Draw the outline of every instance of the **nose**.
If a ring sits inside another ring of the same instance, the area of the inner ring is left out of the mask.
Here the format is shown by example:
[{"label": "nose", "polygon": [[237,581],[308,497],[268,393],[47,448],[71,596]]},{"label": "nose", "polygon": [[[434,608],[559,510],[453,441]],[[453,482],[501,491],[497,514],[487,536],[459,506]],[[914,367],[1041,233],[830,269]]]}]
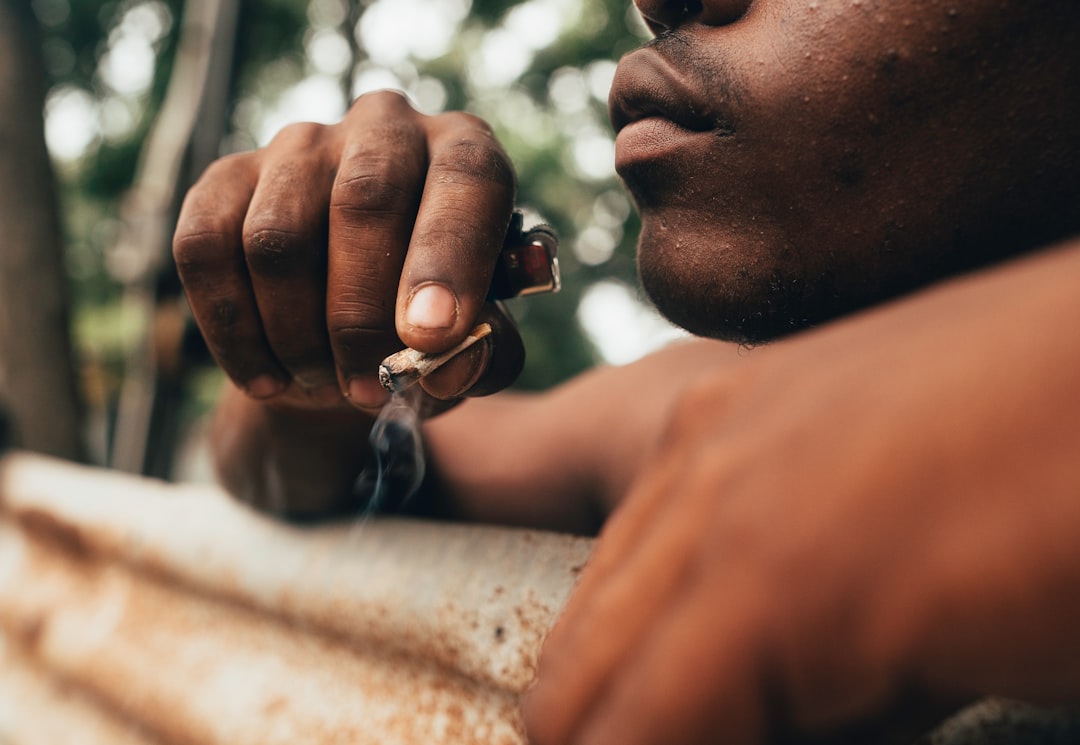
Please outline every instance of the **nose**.
[{"label": "nose", "polygon": [[723,25],[733,22],[745,14],[753,0],[633,0],[650,29],[655,33],[672,30],[690,22],[695,22],[707,25]]}]

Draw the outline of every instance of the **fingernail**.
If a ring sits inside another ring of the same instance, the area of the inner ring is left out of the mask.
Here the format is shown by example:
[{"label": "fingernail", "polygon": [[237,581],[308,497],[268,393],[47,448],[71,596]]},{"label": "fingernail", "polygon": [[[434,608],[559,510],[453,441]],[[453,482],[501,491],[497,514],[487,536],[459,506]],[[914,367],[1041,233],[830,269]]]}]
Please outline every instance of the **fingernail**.
[{"label": "fingernail", "polygon": [[367,409],[379,408],[385,404],[390,394],[381,384],[376,376],[361,376],[352,378],[348,382],[348,398],[356,406]]},{"label": "fingernail", "polygon": [[458,311],[458,304],[457,299],[448,287],[435,283],[429,283],[421,286],[413,292],[406,309],[405,320],[409,326],[421,329],[443,329],[451,327],[455,322]]},{"label": "fingernail", "polygon": [[254,398],[261,399],[269,398],[281,392],[285,387],[285,382],[271,375],[261,375],[248,382],[245,387],[248,394]]},{"label": "fingernail", "polygon": [[[487,369],[491,356],[492,350],[489,337],[481,340],[474,345],[461,352],[448,363],[446,368],[440,368],[427,377],[421,379],[420,384],[430,395],[441,400],[449,400],[462,397],[473,388]],[[462,373],[468,377],[462,378]]]},{"label": "fingernail", "polygon": [[470,377],[465,380],[456,391],[451,394],[450,398],[458,398],[466,394],[477,382],[486,370],[491,357],[491,344],[490,337],[482,340],[465,353],[473,358],[474,366]]}]

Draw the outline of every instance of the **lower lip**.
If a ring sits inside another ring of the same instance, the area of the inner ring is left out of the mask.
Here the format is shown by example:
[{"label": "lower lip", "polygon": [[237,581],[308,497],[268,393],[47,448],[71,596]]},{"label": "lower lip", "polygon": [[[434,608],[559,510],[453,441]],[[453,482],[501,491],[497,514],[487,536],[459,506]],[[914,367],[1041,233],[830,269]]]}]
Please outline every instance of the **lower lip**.
[{"label": "lower lip", "polygon": [[707,132],[691,130],[681,126],[670,119],[659,117],[650,117],[632,122],[621,129],[617,135],[615,145],[615,164],[617,169],[624,167],[671,156],[688,147],[694,139],[708,136]]}]

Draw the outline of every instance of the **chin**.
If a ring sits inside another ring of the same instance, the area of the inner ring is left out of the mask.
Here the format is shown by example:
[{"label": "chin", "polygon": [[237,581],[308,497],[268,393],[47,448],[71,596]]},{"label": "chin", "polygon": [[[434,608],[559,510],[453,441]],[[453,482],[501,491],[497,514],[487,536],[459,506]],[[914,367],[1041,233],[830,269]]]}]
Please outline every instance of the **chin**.
[{"label": "chin", "polygon": [[795,312],[774,300],[766,290],[751,297],[733,297],[721,291],[698,286],[688,288],[682,278],[665,271],[652,271],[643,266],[640,270],[642,285],[648,297],[660,313],[673,323],[696,335],[752,346],[766,343],[814,325],[809,316]]},{"label": "chin", "polygon": [[826,272],[812,271],[795,260],[798,253],[756,236],[687,235],[672,226],[653,228],[647,220],[638,244],[638,270],[643,289],[661,314],[677,325],[696,335],[750,345],[763,344],[824,322],[851,310],[842,306],[834,278]]}]

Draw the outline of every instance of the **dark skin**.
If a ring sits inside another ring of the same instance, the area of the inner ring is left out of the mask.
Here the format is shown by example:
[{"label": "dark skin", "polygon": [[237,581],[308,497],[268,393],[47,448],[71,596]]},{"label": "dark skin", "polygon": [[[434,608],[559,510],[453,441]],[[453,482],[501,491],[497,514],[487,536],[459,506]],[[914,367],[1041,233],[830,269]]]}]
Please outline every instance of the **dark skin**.
[{"label": "dark skin", "polygon": [[367,462],[366,431],[388,395],[376,380],[380,359],[405,345],[433,353],[453,347],[479,320],[493,324],[494,333],[422,383],[431,393],[424,406],[432,412],[447,408],[445,400],[506,386],[519,371],[523,353],[517,334],[495,306],[484,303],[494,264],[509,225],[514,189],[513,169],[486,124],[465,114],[421,117],[396,93],[365,96],[339,126],[296,125],[283,130],[265,150],[224,159],[212,165],[184,201],[173,250],[192,310],[213,355],[239,390],[224,397],[215,437],[225,481],[236,493],[267,504],[289,499],[283,510],[294,515],[314,515],[354,507],[348,488]]},{"label": "dark skin", "polygon": [[[1080,343],[1069,330],[1080,316],[1080,95],[1080,6],[1070,0],[761,0],[637,1],[658,40],[620,63],[611,98],[619,168],[643,219],[638,258],[644,285],[663,312],[700,335],[743,342],[789,337],[749,352],[719,341],[699,340],[622,368],[599,369],[546,395],[480,397],[432,419],[424,427],[443,510],[456,516],[587,532],[612,511],[570,605],[545,644],[537,684],[525,701],[526,730],[535,745],[835,741],[908,729],[980,695],[999,694],[1047,702],[1080,701],[1080,601],[1080,482],[1075,465],[1080,446]],[[403,342],[427,350],[449,349],[483,315],[497,324],[491,339],[426,383],[429,410],[509,384],[521,353],[513,328],[481,299],[513,204],[512,168],[482,122],[459,114],[421,117],[391,93],[360,98],[342,125],[288,130],[263,151],[230,159],[213,168],[188,197],[177,234],[177,257],[197,320],[235,387],[224,396],[217,434],[226,484],[293,513],[321,513],[350,505],[347,486],[368,458],[363,438],[382,399],[370,381],[378,358]],[[405,308],[417,296],[426,312],[410,317]],[[452,302],[418,288],[449,288]]]}]

